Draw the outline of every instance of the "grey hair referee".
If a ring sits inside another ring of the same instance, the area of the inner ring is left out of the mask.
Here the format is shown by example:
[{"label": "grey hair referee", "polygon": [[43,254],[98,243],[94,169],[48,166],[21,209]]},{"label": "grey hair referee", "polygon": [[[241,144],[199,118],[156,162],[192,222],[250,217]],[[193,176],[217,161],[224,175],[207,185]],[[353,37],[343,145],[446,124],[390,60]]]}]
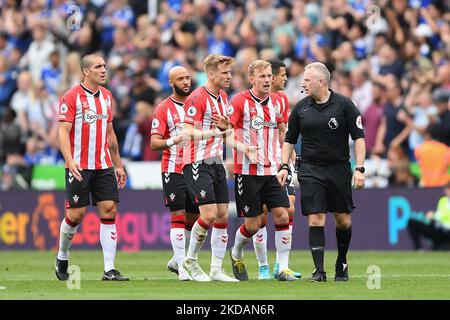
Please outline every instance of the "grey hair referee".
[{"label": "grey hair referee", "polygon": [[[309,234],[309,242],[314,263],[315,269],[309,282],[325,282],[327,278],[324,268],[324,256],[325,240],[324,229],[327,211],[333,213],[336,226],[336,233],[338,252],[336,263],[335,281],[348,281],[348,273],[347,254],[352,234],[351,221],[351,213],[354,208],[352,196],[352,185],[356,190],[364,187],[365,136],[359,111],[350,99],[335,92],[330,89],[330,73],[324,64],[317,62],[306,65],[302,86],[307,96],[296,104],[289,117],[288,130],[282,149],[282,162],[277,177],[279,182],[284,185],[289,169],[288,161],[300,134],[302,138],[301,151],[302,158],[298,170],[298,178],[300,185],[302,215],[308,216]],[[350,165],[349,134],[355,142],[356,167],[353,173]]]}]

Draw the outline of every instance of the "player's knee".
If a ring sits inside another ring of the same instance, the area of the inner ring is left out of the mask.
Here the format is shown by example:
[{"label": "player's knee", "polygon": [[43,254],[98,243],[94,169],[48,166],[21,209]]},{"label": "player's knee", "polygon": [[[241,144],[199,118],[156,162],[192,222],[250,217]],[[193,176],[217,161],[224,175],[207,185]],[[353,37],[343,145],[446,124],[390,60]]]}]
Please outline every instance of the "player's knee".
[{"label": "player's knee", "polygon": [[183,210],[179,210],[177,211],[171,211],[171,218],[180,217],[178,216],[183,216],[185,215],[185,211]]},{"label": "player's knee", "polygon": [[67,213],[67,217],[71,223],[77,224],[81,223],[85,213],[85,210],[75,209],[69,209],[69,210]]},{"label": "player's knee", "polygon": [[273,215],[274,223],[277,224],[288,224],[289,222],[289,215],[287,210],[285,209],[287,208],[281,208],[285,210],[273,210]]},{"label": "player's knee", "polygon": [[309,216],[309,220],[308,222],[310,227],[320,227],[325,225],[325,219],[323,219],[319,217],[315,217]]},{"label": "player's knee", "polygon": [[113,204],[104,206],[102,216],[103,219],[114,219],[116,215],[117,211],[117,207],[116,207],[115,203]]},{"label": "player's knee", "polygon": [[351,226],[351,222],[349,221],[341,221],[337,222],[337,225],[336,225],[338,229],[345,230],[349,229]]},{"label": "player's knee", "polygon": [[261,222],[260,221],[256,219],[251,219],[253,220],[247,220],[245,223],[245,227],[248,232],[253,235],[254,234],[256,234],[259,230],[261,226]]}]

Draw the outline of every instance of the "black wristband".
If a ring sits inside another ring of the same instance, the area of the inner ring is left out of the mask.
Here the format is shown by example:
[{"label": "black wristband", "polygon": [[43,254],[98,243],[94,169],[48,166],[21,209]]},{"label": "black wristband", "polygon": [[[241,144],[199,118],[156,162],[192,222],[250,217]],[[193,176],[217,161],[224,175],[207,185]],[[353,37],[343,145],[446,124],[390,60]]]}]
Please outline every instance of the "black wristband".
[{"label": "black wristband", "polygon": [[287,170],[289,174],[290,172],[290,168],[288,164],[287,163],[283,163],[283,165],[282,163],[278,171],[279,172],[282,170]]}]

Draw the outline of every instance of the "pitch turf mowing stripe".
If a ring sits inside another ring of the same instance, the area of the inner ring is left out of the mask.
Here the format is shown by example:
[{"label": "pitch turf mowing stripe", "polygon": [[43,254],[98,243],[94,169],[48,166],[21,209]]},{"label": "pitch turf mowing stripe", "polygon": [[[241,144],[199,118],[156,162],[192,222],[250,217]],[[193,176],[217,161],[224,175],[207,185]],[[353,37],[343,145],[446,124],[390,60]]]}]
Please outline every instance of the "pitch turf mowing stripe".
[{"label": "pitch turf mowing stripe", "polygon": [[[291,252],[290,267],[304,274],[301,280],[293,282],[281,282],[274,280],[256,280],[258,267],[253,250],[245,251],[245,258],[251,281],[238,283],[223,283],[217,282],[203,283],[178,281],[176,275],[166,270],[167,261],[172,257],[172,251],[117,252],[116,267],[125,275],[131,278],[130,282],[124,283],[101,281],[103,262],[101,251],[89,251],[71,250],[70,265],[79,265],[81,273],[80,289],[68,290],[66,282],[57,281],[54,272],[54,253],[33,251],[0,251],[0,286],[7,288],[0,290],[0,299],[141,299],[164,300],[232,300],[249,299],[253,300],[346,299],[450,299],[450,281],[448,252],[372,252],[350,251],[349,256],[350,281],[346,283],[337,283],[333,282],[336,251],[326,251],[325,262],[328,278],[328,283],[306,283],[313,269],[311,255],[309,251],[295,251]],[[380,289],[368,289],[369,266],[378,266],[381,272],[380,278]],[[209,273],[210,252],[206,250],[200,254],[200,265]],[[231,275],[231,262],[225,259],[223,265],[227,273]],[[273,267],[275,255],[272,250],[269,254],[269,261]]]}]

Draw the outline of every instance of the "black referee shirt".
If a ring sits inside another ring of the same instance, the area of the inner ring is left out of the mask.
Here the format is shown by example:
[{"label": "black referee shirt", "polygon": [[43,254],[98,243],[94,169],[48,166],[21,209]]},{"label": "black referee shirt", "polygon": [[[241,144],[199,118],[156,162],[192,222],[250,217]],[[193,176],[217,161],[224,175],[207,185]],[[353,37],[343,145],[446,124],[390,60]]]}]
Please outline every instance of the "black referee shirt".
[{"label": "black referee shirt", "polygon": [[359,111],[350,99],[331,90],[331,94],[329,100],[323,104],[318,104],[309,96],[298,102],[290,114],[285,141],[291,144],[296,144],[300,133],[302,137],[301,152],[303,162],[314,164],[326,164],[349,161],[350,157],[349,142],[349,133],[354,141],[365,137],[362,124],[361,116]]}]

